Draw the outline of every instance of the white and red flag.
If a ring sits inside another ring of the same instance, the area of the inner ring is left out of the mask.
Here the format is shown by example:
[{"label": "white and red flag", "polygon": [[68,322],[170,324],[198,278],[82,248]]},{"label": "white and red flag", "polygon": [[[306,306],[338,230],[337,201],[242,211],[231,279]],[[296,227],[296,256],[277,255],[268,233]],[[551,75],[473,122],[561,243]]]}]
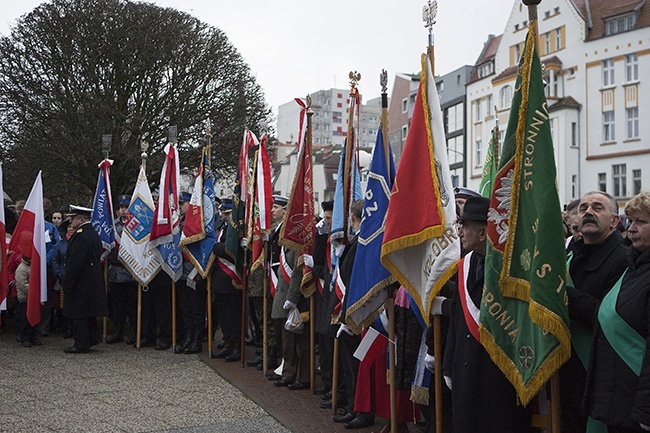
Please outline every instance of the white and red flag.
[{"label": "white and red flag", "polygon": [[267,136],[263,135],[256,158],[255,179],[255,199],[253,204],[254,208],[252,213],[250,222],[252,227],[249,231],[250,240],[249,247],[252,252],[252,261],[251,271],[260,266],[265,259],[265,256],[263,247],[265,238],[267,239],[271,229],[271,211],[273,203],[271,175],[271,168],[268,153],[266,148],[267,144]]},{"label": "white and red flag", "polygon": [[[0,310],[6,309],[6,298],[9,292],[8,282],[7,255],[6,220],[4,206],[0,206],[0,250],[3,254],[0,254]],[[0,162],[0,196],[4,196],[2,164]]]},{"label": "white and red flag", "polygon": [[41,173],[40,170],[15,228],[10,244],[9,249],[17,252],[31,259],[31,263],[27,304],[27,319],[33,327],[41,321],[41,305],[47,301],[46,275],[46,251],[43,200],[43,190]]},{"label": "white and red flag", "polygon": [[151,246],[156,246],[168,243],[173,241],[174,236],[178,231],[180,218],[179,207],[180,177],[179,160],[177,148],[172,144],[167,144],[164,150],[166,155],[161,174],[159,188],[159,200],[156,206],[155,213],[151,228],[150,239]]}]

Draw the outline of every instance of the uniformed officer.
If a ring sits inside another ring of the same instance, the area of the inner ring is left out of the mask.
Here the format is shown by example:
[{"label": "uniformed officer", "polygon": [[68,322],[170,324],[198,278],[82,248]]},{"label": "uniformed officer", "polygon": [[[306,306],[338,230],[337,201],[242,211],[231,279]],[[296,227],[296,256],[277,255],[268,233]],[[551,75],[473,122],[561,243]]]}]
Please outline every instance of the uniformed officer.
[{"label": "uniformed officer", "polygon": [[108,311],[104,289],[102,271],[100,261],[102,250],[102,243],[99,236],[90,223],[92,209],[76,206],[71,206],[68,216],[72,219],[70,223],[76,230],[69,242],[66,257],[66,272],[62,283],[65,293],[64,316],[72,320],[74,345],[63,350],[67,353],[88,353],[91,347],[97,344],[102,340],[96,317],[108,315]]}]

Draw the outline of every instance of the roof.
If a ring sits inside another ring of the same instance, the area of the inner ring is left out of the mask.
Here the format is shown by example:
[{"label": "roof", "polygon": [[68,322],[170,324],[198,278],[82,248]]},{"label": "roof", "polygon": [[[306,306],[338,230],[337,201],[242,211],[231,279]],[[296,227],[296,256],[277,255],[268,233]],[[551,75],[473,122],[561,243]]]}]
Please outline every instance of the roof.
[{"label": "roof", "polygon": [[[509,67],[504,70],[498,75],[492,79],[493,83],[501,80],[508,77],[516,75],[518,69],[518,65],[514,65]],[[562,66],[562,61],[555,55],[547,58],[541,59],[541,63],[545,65],[555,65]]]},{"label": "roof", "polygon": [[478,68],[489,61],[493,61],[498,49],[503,35],[489,35],[487,40],[484,44],[483,49],[476,62],[468,83],[469,84],[478,80]]},{"label": "roof", "polygon": [[564,108],[581,108],[581,104],[576,101],[573,97],[570,96],[562,98],[549,107],[549,111],[553,111],[558,110]]},{"label": "roof", "polygon": [[637,20],[633,30],[650,26],[650,6],[648,6],[646,0],[572,0],[576,8],[591,26],[588,31],[586,40],[590,41],[605,37],[605,20],[611,18],[628,13],[637,12]]}]

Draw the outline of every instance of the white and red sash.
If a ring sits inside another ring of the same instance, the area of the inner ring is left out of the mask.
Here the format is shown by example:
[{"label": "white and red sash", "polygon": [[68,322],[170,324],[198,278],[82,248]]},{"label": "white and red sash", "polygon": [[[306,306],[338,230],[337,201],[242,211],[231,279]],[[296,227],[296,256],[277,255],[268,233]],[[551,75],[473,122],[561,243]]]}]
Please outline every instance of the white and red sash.
[{"label": "white and red sash", "polygon": [[282,248],[280,254],[280,264],[279,269],[281,273],[283,278],[287,284],[290,284],[293,270],[289,265],[287,262],[285,254],[285,248]]},{"label": "white and red sash", "polygon": [[333,312],[333,316],[339,315],[341,311],[343,299],[344,299],[347,288],[342,280],[340,271],[341,270],[337,269],[335,283],[334,287],[337,297],[339,301],[336,305]]},{"label": "white and red sash", "polygon": [[278,281],[278,277],[277,273],[273,268],[274,265],[272,265],[269,271],[270,275],[270,280],[269,278],[270,286],[270,293],[272,297],[274,297],[277,290]]},{"label": "white and red sash", "polygon": [[237,271],[235,264],[221,257],[217,257],[217,263],[220,269],[228,275],[232,280],[235,285],[241,285],[242,283],[241,278]]},{"label": "white and red sash", "polygon": [[473,302],[468,291],[467,282],[469,274],[471,258],[473,252],[469,252],[466,256],[461,259],[458,266],[458,284],[459,298],[461,303],[466,324],[470,332],[475,339],[480,343],[479,324],[479,318],[480,310]]}]

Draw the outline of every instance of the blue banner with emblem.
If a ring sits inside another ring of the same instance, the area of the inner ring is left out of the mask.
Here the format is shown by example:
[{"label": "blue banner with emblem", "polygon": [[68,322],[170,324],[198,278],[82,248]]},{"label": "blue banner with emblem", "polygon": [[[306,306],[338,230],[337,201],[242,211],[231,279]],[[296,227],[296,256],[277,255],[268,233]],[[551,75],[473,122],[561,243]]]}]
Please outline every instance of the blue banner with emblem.
[{"label": "blue banner with emblem", "polygon": [[115,230],[112,205],[110,183],[110,168],[113,162],[108,159],[104,159],[99,165],[99,173],[96,191],[93,202],[93,209],[91,217],[91,224],[95,230],[100,236],[104,250],[109,251],[115,246]]},{"label": "blue banner with emblem", "polygon": [[176,234],[173,235],[173,241],[158,245],[156,248],[161,260],[161,268],[171,277],[173,281],[178,281],[182,275],[183,266],[182,255],[179,245],[181,236],[181,232],[179,229]]}]

